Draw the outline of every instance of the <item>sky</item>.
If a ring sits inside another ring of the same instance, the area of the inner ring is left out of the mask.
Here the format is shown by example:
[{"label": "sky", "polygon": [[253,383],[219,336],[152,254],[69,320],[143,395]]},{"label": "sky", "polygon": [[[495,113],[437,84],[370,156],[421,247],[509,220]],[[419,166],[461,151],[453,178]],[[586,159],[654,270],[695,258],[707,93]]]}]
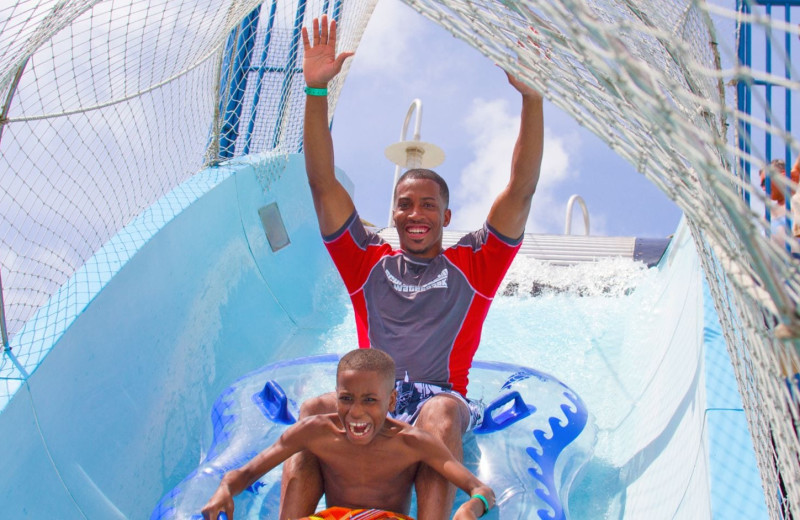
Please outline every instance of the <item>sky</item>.
[{"label": "sky", "polygon": [[[355,186],[354,200],[361,217],[379,226],[387,225],[395,166],[384,155],[384,149],[399,140],[406,115],[415,97],[422,101],[421,140],[439,145],[447,155],[444,163],[434,169],[446,179],[451,191],[452,230],[471,230],[482,225],[493,200],[508,181],[511,155],[519,126],[520,94],[509,84],[503,71],[480,53],[398,0],[380,0],[354,57],[335,112],[333,127],[336,165],[350,177]],[[526,232],[558,234],[564,233],[567,203],[571,195],[580,194],[589,209],[591,235],[661,238],[674,234],[682,213],[672,201],[592,133],[579,126],[570,116],[545,100],[545,148],[540,179]],[[572,234],[585,233],[580,207],[573,207]],[[411,139],[415,123],[412,118],[406,138]]]}]

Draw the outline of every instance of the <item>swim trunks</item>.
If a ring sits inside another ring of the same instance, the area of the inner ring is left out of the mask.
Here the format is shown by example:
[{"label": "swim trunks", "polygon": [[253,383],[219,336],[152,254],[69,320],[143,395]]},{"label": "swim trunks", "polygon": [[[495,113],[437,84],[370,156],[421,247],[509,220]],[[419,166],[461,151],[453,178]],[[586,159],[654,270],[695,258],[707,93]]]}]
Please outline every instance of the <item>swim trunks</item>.
[{"label": "swim trunks", "polygon": [[423,404],[432,397],[438,394],[449,394],[466,405],[470,416],[470,422],[466,431],[471,431],[481,423],[485,406],[482,402],[468,399],[451,389],[430,383],[412,382],[405,380],[397,380],[395,384],[397,396],[395,411],[388,413],[392,418],[413,425],[417,419]]},{"label": "swim trunks", "polygon": [[483,324],[492,301],[521,244],[521,239],[506,238],[486,223],[481,229],[464,235],[457,244],[444,250],[435,258],[421,258],[401,250],[395,250],[377,234],[366,229],[355,211],[339,231],[322,238],[341,276],[353,303],[360,348],[377,348],[386,352],[394,359],[397,369],[395,379],[402,379],[407,371],[412,381],[423,381],[447,387],[466,397],[469,370],[480,341]]},{"label": "swim trunks", "polygon": [[411,517],[378,509],[351,509],[340,507],[332,507],[305,518],[299,520],[395,520],[415,520]]}]

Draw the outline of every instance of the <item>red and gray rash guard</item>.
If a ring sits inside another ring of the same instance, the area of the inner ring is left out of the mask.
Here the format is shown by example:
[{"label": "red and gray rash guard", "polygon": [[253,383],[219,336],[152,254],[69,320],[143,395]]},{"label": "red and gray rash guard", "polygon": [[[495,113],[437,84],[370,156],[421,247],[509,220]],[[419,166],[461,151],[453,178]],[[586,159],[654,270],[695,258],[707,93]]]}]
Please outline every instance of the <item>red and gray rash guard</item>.
[{"label": "red and gray rash guard", "polygon": [[400,250],[395,250],[378,235],[366,230],[355,212],[338,232],[323,238],[327,248],[342,277],[353,303],[360,348],[378,348],[392,355],[397,367],[396,379],[402,379],[408,374],[410,381],[432,383],[448,387],[466,396],[469,369],[480,341],[482,326],[493,298],[521,243],[521,239],[514,240],[502,236],[487,224],[480,230],[467,234],[456,244],[432,259],[421,259]]}]

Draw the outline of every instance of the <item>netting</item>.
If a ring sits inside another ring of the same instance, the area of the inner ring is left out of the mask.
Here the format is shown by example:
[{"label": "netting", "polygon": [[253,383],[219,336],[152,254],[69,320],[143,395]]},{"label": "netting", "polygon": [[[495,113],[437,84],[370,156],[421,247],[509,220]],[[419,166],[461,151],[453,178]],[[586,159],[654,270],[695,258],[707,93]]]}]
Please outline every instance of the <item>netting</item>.
[{"label": "netting", "polygon": [[[680,206],[689,221],[722,323],[754,442],[767,503],[773,519],[800,515],[800,467],[798,459],[797,413],[785,377],[798,371],[798,261],[791,255],[799,250],[789,231],[790,217],[781,228],[770,225],[780,212],[749,177],[776,156],[772,147],[785,150],[786,162],[800,151],[797,139],[791,135],[791,117],[780,118],[767,94],[750,92],[749,113],[738,110],[737,87],[758,85],[799,91],[798,74],[789,57],[799,31],[787,8],[777,14],[758,7],[749,14],[704,2],[632,2],[628,1],[558,2],[436,2],[411,0],[412,7],[447,28],[505,68],[511,69],[544,91],[546,97],[607,142]],[[758,71],[740,62],[733,32],[734,21],[748,23],[751,31],[761,31],[774,48],[784,50],[775,63]],[[776,175],[770,181],[794,190],[797,184]],[[762,132],[761,146],[748,127]],[[728,24],[729,34],[718,32]]]},{"label": "netting", "polygon": [[[249,151],[285,154],[301,150],[303,101],[301,25],[326,12],[340,23],[342,45],[355,49],[375,3],[367,1],[345,6],[325,1],[295,3],[278,0],[261,8],[259,1],[168,1],[140,2],[120,1],[22,2],[0,9],[0,98],[4,103],[0,119],[0,209],[0,278],[6,351],[0,363],[0,408],[4,405],[22,380],[34,370],[79,305],[87,303],[97,291],[91,284],[65,284],[109,239],[162,196],[201,169]],[[344,73],[331,88],[331,102],[334,106]],[[47,314],[34,327],[32,317],[46,308]],[[110,252],[124,259],[133,252],[120,249]],[[260,88],[260,101],[254,98],[255,88]]]},{"label": "netting", "polygon": [[[267,152],[281,154],[300,151],[303,105],[299,27],[324,12],[339,20],[341,48],[355,49],[375,2],[267,2],[254,14],[258,1],[108,1],[27,1],[0,8],[0,172],[0,270],[5,352],[0,365],[3,401],[36,366],[52,343],[54,324],[76,299],[89,298],[97,288],[71,286],[64,292],[64,284],[112,236],[164,194],[204,167],[244,153]],[[751,176],[773,158],[775,146],[788,160],[800,151],[800,144],[791,134],[791,117],[773,111],[770,86],[796,93],[800,87],[790,54],[800,32],[787,7],[779,16],[760,7],[740,13],[731,5],[699,1],[565,0],[407,0],[408,4],[490,58],[542,90],[546,97],[608,143],[680,206],[689,221],[721,319],[756,448],[767,502],[773,519],[800,515],[800,446],[795,425],[799,418],[784,377],[798,371],[800,279],[794,254],[799,248],[786,229],[772,225],[779,212]],[[740,61],[736,51],[737,20],[782,51],[775,64],[760,69]],[[31,318],[47,304],[53,316],[23,345],[19,339]],[[345,77],[343,73],[330,88],[332,109]],[[794,189],[797,185],[774,174],[770,184]]]}]

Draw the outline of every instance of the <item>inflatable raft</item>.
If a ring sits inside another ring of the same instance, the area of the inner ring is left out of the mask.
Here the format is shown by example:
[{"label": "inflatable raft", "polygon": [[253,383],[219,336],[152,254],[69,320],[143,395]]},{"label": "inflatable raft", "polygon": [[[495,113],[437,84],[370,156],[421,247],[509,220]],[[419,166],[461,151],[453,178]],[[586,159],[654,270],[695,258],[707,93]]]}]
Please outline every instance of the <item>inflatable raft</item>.
[{"label": "inflatable raft", "polygon": [[[505,363],[475,361],[470,374],[469,398],[487,402],[483,423],[464,439],[464,464],[493,489],[497,497],[497,506],[485,518],[553,520],[569,518],[568,503],[570,487],[580,469],[591,455],[595,434],[591,417],[580,397],[560,380],[534,369]],[[287,426],[295,422],[300,403],[305,399],[334,390],[338,355],[323,355],[270,364],[239,378],[218,397],[212,408],[213,439],[202,463],[174,488],[163,496],[151,515],[151,520],[201,519],[200,510],[214,492],[225,472],[240,466],[276,440]],[[276,467],[235,499],[237,519],[270,519],[278,517],[281,470]],[[468,497],[459,491],[455,508]]]}]

